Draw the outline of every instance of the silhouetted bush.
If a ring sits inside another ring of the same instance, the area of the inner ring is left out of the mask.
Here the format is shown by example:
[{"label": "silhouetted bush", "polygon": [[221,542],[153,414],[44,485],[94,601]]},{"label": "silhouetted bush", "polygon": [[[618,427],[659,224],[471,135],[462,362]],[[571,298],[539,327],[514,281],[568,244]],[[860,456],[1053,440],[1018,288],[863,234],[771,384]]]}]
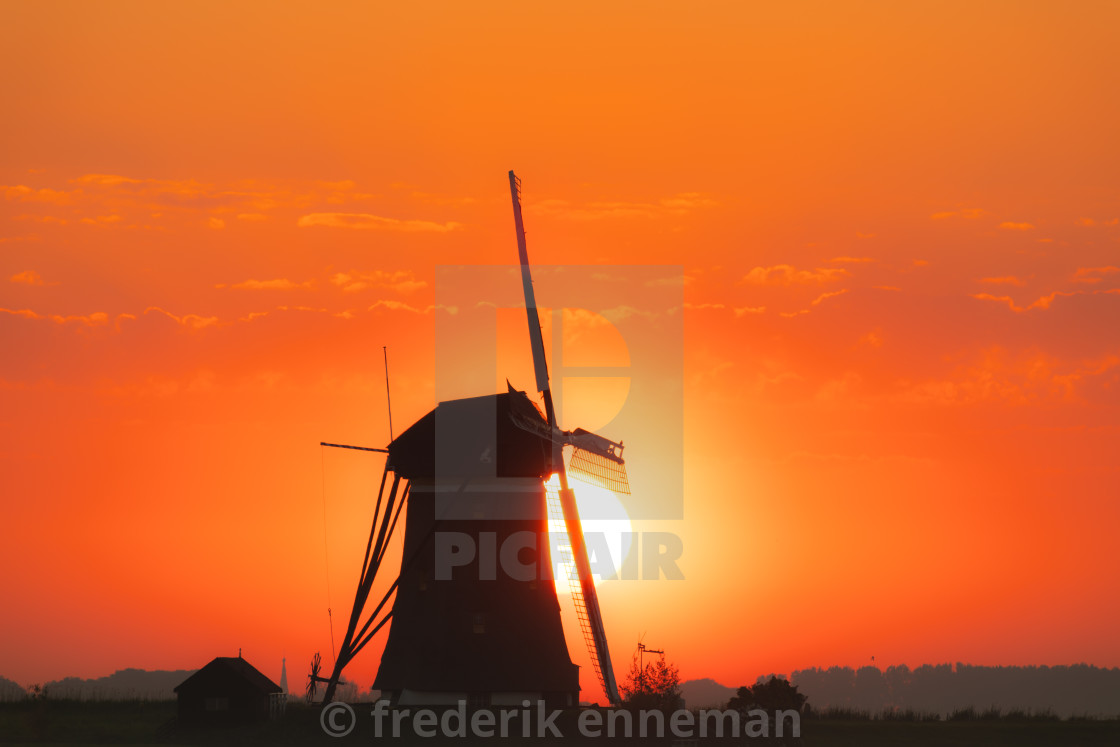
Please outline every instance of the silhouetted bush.
[{"label": "silhouetted bush", "polygon": [[684,707],[684,701],[680,691],[680,683],[678,667],[667,662],[663,653],[659,658],[647,663],[642,669],[639,665],[639,658],[635,657],[626,680],[618,686],[624,707],[631,711],[658,710],[668,714]]}]

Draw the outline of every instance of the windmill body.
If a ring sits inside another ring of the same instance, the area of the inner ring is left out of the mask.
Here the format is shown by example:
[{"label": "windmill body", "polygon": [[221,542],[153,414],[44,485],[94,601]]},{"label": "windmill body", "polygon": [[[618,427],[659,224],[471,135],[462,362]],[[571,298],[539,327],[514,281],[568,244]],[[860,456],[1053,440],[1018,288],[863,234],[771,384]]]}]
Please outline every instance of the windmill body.
[{"label": "windmill body", "polygon": [[[567,649],[549,564],[544,479],[550,472],[550,443],[516,424],[515,420],[536,419],[542,427],[545,421],[524,393],[512,391],[503,394],[444,402],[399,436],[389,447],[389,459],[396,472],[410,481],[400,581],[392,612],[392,623],[374,685],[398,705],[451,704],[463,699],[473,705],[519,705],[524,700],[542,700],[560,708],[578,703],[579,677]],[[446,558],[437,546],[449,538],[467,539],[472,551],[452,567],[439,567]],[[538,537],[535,548],[522,550],[518,564],[508,567],[498,555],[511,537],[523,538]]]}]

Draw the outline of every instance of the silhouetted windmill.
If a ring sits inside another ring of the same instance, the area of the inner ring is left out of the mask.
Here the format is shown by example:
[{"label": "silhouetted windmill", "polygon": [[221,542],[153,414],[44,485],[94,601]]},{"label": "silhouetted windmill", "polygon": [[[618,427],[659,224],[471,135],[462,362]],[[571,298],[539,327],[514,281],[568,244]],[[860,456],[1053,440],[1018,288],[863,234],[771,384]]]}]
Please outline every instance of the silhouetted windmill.
[{"label": "silhouetted windmill", "polygon": [[[578,668],[571,661],[564,638],[547,540],[535,547],[537,573],[526,578],[488,568],[484,557],[518,536],[548,537],[548,478],[557,475],[556,497],[568,536],[574,569],[573,600],[597,676],[609,703],[620,702],[574,493],[568,482],[568,470],[585,473],[617,492],[629,492],[621,444],[582,429],[562,431],[557,422],[525,241],[519,181],[511,170],[509,178],[537,391],[543,396],[543,414],[525,394],[510,387],[506,393],[443,402],[381,449],[325,443],[321,445],[388,453],[349,624],[324,695],[324,703],[332,700],[344,667],[392,620],[374,687],[396,704],[452,704],[465,699],[473,705],[519,705],[525,699],[541,699],[561,707],[578,703]],[[363,612],[405,502],[409,503],[400,572],[368,616]],[[448,536],[474,545],[476,556],[452,568],[438,554]],[[564,447],[572,447],[570,466],[565,466]]]}]

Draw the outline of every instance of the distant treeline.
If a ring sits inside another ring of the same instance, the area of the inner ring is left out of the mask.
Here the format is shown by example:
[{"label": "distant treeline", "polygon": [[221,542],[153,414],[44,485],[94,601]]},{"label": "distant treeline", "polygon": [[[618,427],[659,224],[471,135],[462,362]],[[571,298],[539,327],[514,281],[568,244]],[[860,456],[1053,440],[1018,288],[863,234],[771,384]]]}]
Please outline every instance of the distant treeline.
[{"label": "distant treeline", "polygon": [[1104,669],[1084,664],[1065,666],[1018,666],[998,667],[959,664],[921,665],[912,670],[905,665],[890,666],[885,671],[869,665],[855,670],[848,667],[816,668],[794,671],[789,681],[808,697],[812,709],[847,709],[879,714],[885,711],[929,713],[947,715],[969,709],[998,709],[1004,712],[1051,713],[1059,717],[1082,716],[1120,717],[1120,668]]},{"label": "distant treeline", "polygon": [[0,677],[0,702],[17,700],[21,700],[27,696],[27,694],[23,687],[17,683],[4,677]]},{"label": "distant treeline", "polygon": [[43,697],[58,700],[171,700],[175,698],[173,689],[190,676],[195,670],[161,671],[150,671],[138,669],[124,669],[107,676],[95,679],[85,679],[70,677],[40,685],[37,690],[30,692],[11,680],[0,677],[0,701],[20,700],[28,696]]}]

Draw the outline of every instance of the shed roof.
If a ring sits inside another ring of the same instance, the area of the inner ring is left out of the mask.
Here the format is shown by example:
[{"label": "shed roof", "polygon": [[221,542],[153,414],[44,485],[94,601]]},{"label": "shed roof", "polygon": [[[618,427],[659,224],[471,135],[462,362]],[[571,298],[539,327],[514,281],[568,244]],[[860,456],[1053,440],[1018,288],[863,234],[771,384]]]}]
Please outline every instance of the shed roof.
[{"label": "shed roof", "polygon": [[174,692],[179,693],[181,689],[190,689],[214,676],[239,677],[255,689],[263,693],[281,693],[282,689],[244,659],[240,657],[217,657],[174,688]]}]

